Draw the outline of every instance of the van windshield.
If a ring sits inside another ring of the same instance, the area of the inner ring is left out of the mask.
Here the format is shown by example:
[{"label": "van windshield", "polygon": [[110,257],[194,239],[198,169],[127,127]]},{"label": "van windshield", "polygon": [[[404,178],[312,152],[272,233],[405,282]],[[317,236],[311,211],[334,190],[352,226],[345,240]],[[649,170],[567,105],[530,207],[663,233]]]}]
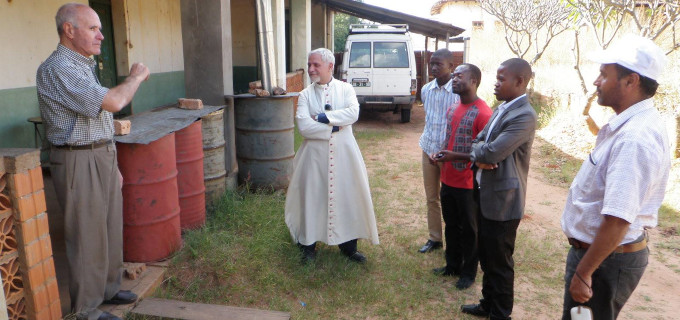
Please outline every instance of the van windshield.
[{"label": "van windshield", "polygon": [[371,53],[371,42],[353,42],[351,46],[349,68],[371,68],[371,61],[370,57]]},{"label": "van windshield", "polygon": [[374,42],[374,68],[409,68],[409,62],[406,42]]}]

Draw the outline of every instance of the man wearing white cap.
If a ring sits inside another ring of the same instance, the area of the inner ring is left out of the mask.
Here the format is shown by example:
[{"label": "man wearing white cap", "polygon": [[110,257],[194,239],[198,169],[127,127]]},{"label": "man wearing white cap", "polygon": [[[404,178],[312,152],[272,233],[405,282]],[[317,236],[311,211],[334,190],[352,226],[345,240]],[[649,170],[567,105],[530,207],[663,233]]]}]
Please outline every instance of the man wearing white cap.
[{"label": "man wearing white cap", "polygon": [[647,241],[646,229],[656,227],[658,218],[658,210],[663,200],[670,168],[670,147],[661,116],[655,108],[652,98],[658,87],[658,80],[667,60],[661,49],[648,39],[631,35],[624,38],[610,49],[599,52],[591,57],[594,62],[601,63],[599,75],[593,84],[597,87],[599,105],[612,107],[616,114],[599,132],[595,147],[581,168],[570,187],[561,221],[562,227],[572,247],[568,254],[566,265],[563,319],[571,319],[570,308],[579,305],[586,305],[592,309],[594,319],[615,319],[641,279],[648,262],[649,251]]}]

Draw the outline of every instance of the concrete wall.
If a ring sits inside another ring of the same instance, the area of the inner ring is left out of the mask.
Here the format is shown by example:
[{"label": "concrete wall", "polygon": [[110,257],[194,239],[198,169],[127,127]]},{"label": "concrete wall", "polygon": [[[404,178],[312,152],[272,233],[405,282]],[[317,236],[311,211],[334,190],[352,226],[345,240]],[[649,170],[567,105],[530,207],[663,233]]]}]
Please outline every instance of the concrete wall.
[{"label": "concrete wall", "polygon": [[[0,69],[4,75],[0,79],[0,147],[34,147],[33,126],[25,120],[30,117],[39,116],[37,97],[35,82],[36,71],[41,62],[49,56],[56,48],[58,40],[54,18],[57,9],[67,1],[29,0],[31,1],[0,1],[0,36],[5,46],[0,52]],[[76,2],[87,3],[87,1],[74,1]]]},{"label": "concrete wall", "polygon": [[[34,127],[25,119],[39,115],[35,78],[35,73],[38,67],[55,49],[59,41],[54,20],[57,9],[62,5],[73,0],[23,0],[19,1],[0,1],[0,36],[7,47],[0,51],[0,68],[4,75],[0,80],[0,147],[34,147]],[[139,61],[148,65],[152,73],[149,80],[143,84],[132,102],[133,112],[139,112],[172,102],[184,95],[183,60],[179,0],[112,0],[112,11],[119,83],[128,74],[131,62]],[[89,1],[77,0],[75,1],[86,5]]]},{"label": "concrete wall", "polygon": [[252,81],[258,80],[257,27],[255,2],[252,0],[231,0],[232,35],[234,91],[236,93],[245,93],[248,89],[248,83]]},{"label": "concrete wall", "polygon": [[137,113],[149,110],[153,108],[175,102],[177,98],[185,97],[184,82],[184,60],[182,42],[180,0],[112,0],[112,11],[116,52],[117,71],[120,83],[128,75],[130,66],[135,62],[141,62],[149,67],[151,74],[150,78],[140,88],[132,102],[132,113]]}]

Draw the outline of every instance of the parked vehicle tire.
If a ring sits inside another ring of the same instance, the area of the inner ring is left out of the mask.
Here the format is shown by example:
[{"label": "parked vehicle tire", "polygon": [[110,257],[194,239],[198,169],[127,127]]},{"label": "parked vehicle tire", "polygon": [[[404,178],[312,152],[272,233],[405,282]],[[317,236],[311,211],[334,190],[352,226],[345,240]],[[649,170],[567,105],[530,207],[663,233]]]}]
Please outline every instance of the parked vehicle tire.
[{"label": "parked vehicle tire", "polygon": [[409,108],[402,108],[401,111],[401,123],[406,123],[410,122],[411,113],[411,109]]}]

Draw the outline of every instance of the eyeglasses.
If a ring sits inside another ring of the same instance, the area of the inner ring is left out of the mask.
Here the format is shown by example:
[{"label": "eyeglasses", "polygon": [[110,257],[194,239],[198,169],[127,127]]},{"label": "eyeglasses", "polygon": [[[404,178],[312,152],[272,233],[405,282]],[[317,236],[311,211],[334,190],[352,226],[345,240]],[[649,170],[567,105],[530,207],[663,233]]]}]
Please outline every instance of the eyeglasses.
[{"label": "eyeglasses", "polygon": [[332,109],[332,106],[330,104],[326,104],[324,107],[325,110],[328,111]]}]

